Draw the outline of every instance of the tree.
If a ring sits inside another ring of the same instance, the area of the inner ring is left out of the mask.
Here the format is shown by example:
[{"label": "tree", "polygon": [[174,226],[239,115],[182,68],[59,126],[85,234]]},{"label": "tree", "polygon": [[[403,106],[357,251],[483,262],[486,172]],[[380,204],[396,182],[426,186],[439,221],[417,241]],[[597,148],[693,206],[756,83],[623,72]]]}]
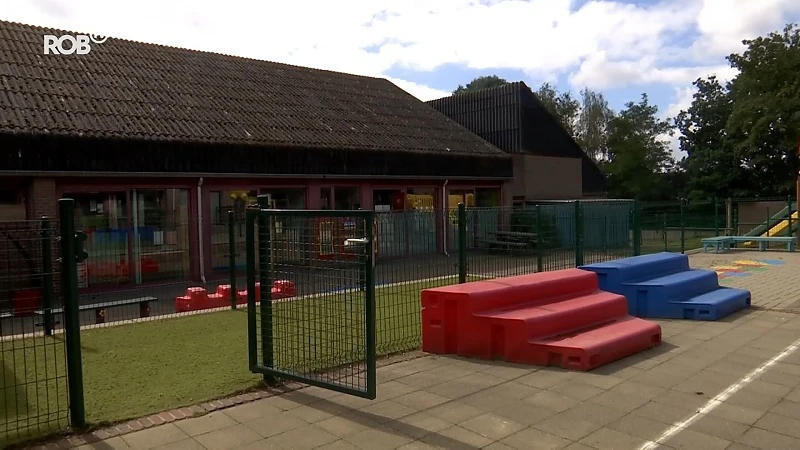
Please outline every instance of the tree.
[{"label": "tree", "polygon": [[675,126],[682,135],[679,139],[680,147],[687,155],[681,163],[681,167],[686,173],[686,196],[690,198],[701,198],[755,195],[746,170],[737,157],[726,130],[728,120],[734,107],[732,94],[713,76],[706,79],[698,79],[693,83],[697,90],[693,97],[692,105],[686,111],[681,111],[675,119]]},{"label": "tree", "polygon": [[647,94],[643,94],[639,103],[628,102],[620,113],[609,121],[608,148],[608,159],[600,165],[606,174],[609,194],[612,198],[633,198],[645,200],[663,199],[670,190],[667,180],[667,174],[674,169],[674,162],[671,156],[668,141],[664,140],[663,136],[672,134],[672,126],[669,120],[658,119],[658,107],[650,104]]},{"label": "tree", "polygon": [[570,92],[561,93],[551,85],[545,82],[539,89],[536,94],[543,106],[558,120],[569,135],[574,137],[576,130],[576,124],[581,105],[572,95]]},{"label": "tree", "polygon": [[596,162],[608,157],[608,133],[610,122],[614,116],[614,113],[609,106],[603,94],[586,88],[581,93],[581,106],[576,127],[576,140],[584,151]]},{"label": "tree", "polygon": [[798,169],[797,146],[800,139],[800,30],[794,25],[787,25],[783,31],[743,42],[747,47],[743,53],[728,56],[728,62],[740,73],[724,87],[713,76],[693,83],[698,90],[690,107],[677,116],[676,125],[682,134],[680,147],[688,153],[681,165],[687,174],[688,194],[693,197],[728,196],[764,196],[794,194],[794,179]]},{"label": "tree", "polygon": [[496,75],[491,75],[487,76],[480,76],[474,79],[465,86],[459,85],[453,92],[453,94],[484,89],[501,86],[510,83],[506,80]]},{"label": "tree", "polygon": [[729,89],[733,99],[733,107],[727,122],[726,132],[737,157],[753,178],[762,183],[761,195],[787,194],[792,192],[798,166],[797,147],[800,140],[800,30],[794,25],[787,25],[782,33],[774,32],[765,37],[743,41],[747,48],[743,54],[733,54],[728,57],[731,66],[739,70],[739,74],[730,84]]}]

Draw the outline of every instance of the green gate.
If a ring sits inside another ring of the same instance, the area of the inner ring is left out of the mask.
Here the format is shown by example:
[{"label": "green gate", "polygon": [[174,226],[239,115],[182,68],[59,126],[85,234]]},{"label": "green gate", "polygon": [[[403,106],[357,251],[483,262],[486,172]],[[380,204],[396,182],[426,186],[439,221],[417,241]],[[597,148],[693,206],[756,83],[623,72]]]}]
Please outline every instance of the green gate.
[{"label": "green gate", "polygon": [[[247,209],[246,221],[249,363],[252,372],[263,374],[267,382],[282,379],[296,381],[370,399],[376,398],[376,316],[374,266],[374,211],[324,211],[263,209],[264,202],[259,198],[260,209]],[[292,241],[291,249],[285,245],[288,235]],[[283,253],[291,251],[291,258]]]}]

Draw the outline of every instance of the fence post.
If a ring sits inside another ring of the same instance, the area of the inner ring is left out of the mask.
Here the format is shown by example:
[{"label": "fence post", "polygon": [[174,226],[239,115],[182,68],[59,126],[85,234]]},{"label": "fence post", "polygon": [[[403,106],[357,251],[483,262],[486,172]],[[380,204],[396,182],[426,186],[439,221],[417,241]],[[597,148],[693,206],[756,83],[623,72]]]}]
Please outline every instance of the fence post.
[{"label": "fence post", "polygon": [[583,221],[581,211],[581,205],[579,199],[574,202],[575,206],[574,212],[575,220],[575,267],[583,266]]},{"label": "fence post", "polygon": [[633,255],[637,256],[641,255],[642,231],[641,214],[640,204],[638,200],[634,200],[633,203]]},{"label": "fence post", "polygon": [[787,236],[791,237],[792,235],[792,197],[791,195],[787,195],[787,206],[788,218],[787,216],[788,223],[787,232]]},{"label": "fence post", "polygon": [[682,254],[685,253],[685,199],[681,198],[680,201],[680,249]]},{"label": "fence post", "polygon": [[466,205],[461,201],[458,205],[458,226],[457,230],[458,236],[458,273],[459,283],[466,283],[467,279],[467,255],[466,251],[467,243],[466,208]]},{"label": "fence post", "polygon": [[[271,234],[271,222],[265,214],[264,210],[269,208],[269,196],[261,194],[256,199],[259,207],[257,224],[258,228],[259,268],[260,298],[262,349],[262,365],[267,368],[273,368],[274,364],[273,343],[273,324],[271,291],[273,280],[271,253],[272,253]],[[271,385],[275,380],[273,376],[264,375],[264,382]]]},{"label": "fence post", "polygon": [[542,236],[541,223],[542,225],[541,216],[541,208],[538,203],[535,207],[535,221],[536,231],[536,255],[537,253],[536,261],[537,267],[536,272],[543,272],[543,259],[542,254],[543,250],[542,245]]},{"label": "fence post", "polygon": [[725,235],[733,235],[738,234],[733,232],[733,209],[732,200],[729,196],[725,201],[726,205],[726,220],[725,225],[726,231]]},{"label": "fence post", "polygon": [[53,272],[50,221],[47,217],[42,217],[41,228],[42,266],[42,295],[43,323],[44,332],[46,336],[52,336],[54,325],[52,310],[53,306]]},{"label": "fence post", "polygon": [[248,355],[250,370],[255,373],[258,365],[257,340],[256,304],[256,300],[261,300],[256,298],[256,249],[255,218],[258,214],[258,210],[248,207],[245,214],[245,235],[246,257],[246,285],[248,301]]},{"label": "fence post", "polygon": [[714,222],[715,236],[719,236],[719,205],[718,198],[714,196]]},{"label": "fence post", "polygon": [[663,242],[664,246],[663,251],[666,252],[668,251],[668,217],[667,213],[663,213],[663,219],[662,232]]},{"label": "fence post", "polygon": [[231,307],[234,311],[237,307],[237,291],[236,280],[237,276],[236,263],[235,221],[235,215],[233,210],[228,210],[228,229],[229,251],[230,291],[231,289]]},{"label": "fence post", "polygon": [[772,228],[770,210],[768,206],[766,209],[766,232],[768,237],[772,236],[770,232],[771,228]]},{"label": "fence post", "polygon": [[77,267],[78,249],[76,238],[74,219],[74,199],[60,199],[58,203],[59,209],[61,281],[63,300],[63,311],[69,399],[71,426],[80,428],[86,424],[84,398],[80,335],[79,299],[78,292]]}]

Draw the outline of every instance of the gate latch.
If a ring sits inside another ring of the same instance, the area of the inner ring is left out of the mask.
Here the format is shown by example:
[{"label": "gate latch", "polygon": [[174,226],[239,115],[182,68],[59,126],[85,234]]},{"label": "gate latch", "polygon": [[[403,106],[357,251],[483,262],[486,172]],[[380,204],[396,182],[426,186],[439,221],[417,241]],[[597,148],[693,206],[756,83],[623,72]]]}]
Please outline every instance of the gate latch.
[{"label": "gate latch", "polygon": [[369,239],[365,237],[366,238],[349,238],[345,240],[345,245],[346,247],[350,246],[359,245],[365,245],[369,244]]}]

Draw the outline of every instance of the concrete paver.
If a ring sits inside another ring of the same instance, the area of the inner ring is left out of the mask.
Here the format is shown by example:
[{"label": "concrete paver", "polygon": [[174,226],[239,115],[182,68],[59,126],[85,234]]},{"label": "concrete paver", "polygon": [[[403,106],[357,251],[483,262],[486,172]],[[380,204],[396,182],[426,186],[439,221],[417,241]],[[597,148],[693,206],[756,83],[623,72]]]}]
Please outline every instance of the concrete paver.
[{"label": "concrete paver", "polygon": [[711,400],[800,338],[800,254],[747,252],[742,254],[692,255],[692,267],[708,267],[748,259],[782,259],[785,263],[725,283],[753,291],[753,308],[716,322],[661,321],[665,343],[659,347],[586,373],[452,357],[426,356],[380,367],[377,401],[369,401],[315,388],[308,388],[107,440],[102,448],[153,448],[198,449],[249,448],[394,449],[439,448],[468,449],[636,449],[657,439],[676,424],[693,417],[692,421],[653,447],[669,449],[800,449],[800,354],[795,353],[769,367],[705,414],[694,417]]}]

